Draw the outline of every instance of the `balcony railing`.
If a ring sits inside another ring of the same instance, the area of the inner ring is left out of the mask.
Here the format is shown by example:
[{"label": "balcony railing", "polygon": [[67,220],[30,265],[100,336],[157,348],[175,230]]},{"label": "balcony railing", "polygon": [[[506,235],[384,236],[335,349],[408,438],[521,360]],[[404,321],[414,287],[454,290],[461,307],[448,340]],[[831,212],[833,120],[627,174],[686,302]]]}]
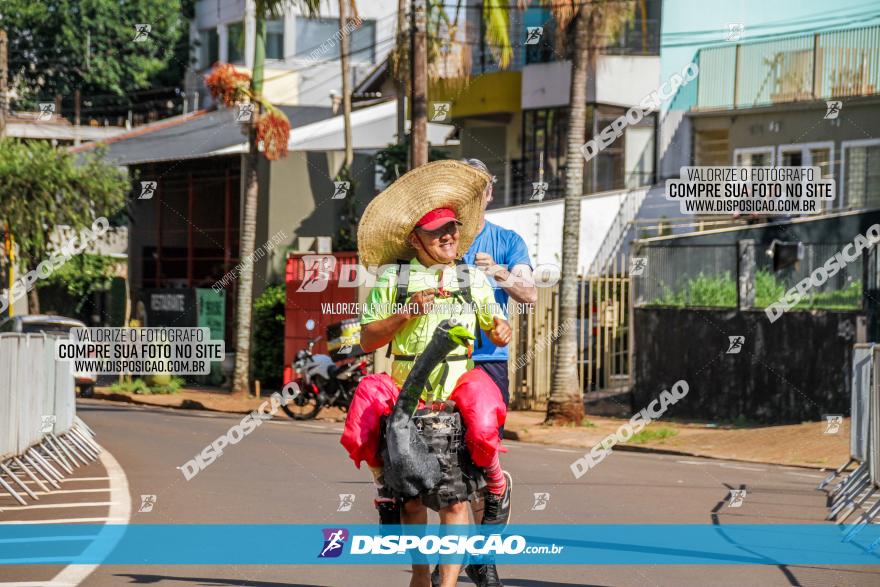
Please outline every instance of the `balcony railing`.
[{"label": "balcony railing", "polygon": [[880,89],[880,25],[862,28],[803,35],[767,41],[701,49],[698,56],[700,70],[697,101],[697,109],[719,109],[746,108],[791,102],[877,94]]}]

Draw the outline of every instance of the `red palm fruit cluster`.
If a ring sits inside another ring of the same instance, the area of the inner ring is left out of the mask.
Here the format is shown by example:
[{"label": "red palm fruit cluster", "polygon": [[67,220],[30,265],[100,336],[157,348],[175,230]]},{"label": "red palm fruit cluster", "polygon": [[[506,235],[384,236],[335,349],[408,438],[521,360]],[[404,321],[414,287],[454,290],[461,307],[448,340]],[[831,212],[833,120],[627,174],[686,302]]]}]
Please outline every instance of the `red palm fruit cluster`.
[{"label": "red palm fruit cluster", "polygon": [[237,71],[231,64],[217,63],[211,73],[205,77],[205,82],[211,93],[212,97],[228,107],[247,98],[250,84],[250,73]]},{"label": "red palm fruit cluster", "polygon": [[263,150],[265,157],[269,160],[277,160],[286,156],[288,151],[288,141],[290,130],[290,125],[289,121],[283,112],[273,108],[261,115],[256,125],[257,137],[257,141],[263,145]]}]

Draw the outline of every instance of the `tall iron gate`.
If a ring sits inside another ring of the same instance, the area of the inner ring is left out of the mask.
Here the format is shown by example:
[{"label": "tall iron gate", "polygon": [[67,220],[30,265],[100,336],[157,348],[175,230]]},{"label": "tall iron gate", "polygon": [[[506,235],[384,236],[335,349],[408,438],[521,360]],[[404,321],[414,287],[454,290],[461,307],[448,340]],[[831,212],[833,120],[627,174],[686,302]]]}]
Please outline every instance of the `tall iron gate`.
[{"label": "tall iron gate", "polygon": [[630,332],[631,316],[631,288],[624,256],[614,258],[606,274],[582,277],[578,283],[578,300],[577,317],[574,324],[559,323],[559,286],[538,287],[538,301],[529,310],[511,307],[510,318],[514,333],[510,346],[509,372],[511,387],[511,405],[513,409],[545,410],[550,391],[553,371],[556,367],[555,354],[556,341],[563,333],[573,329],[577,340],[578,372],[579,386],[583,393],[600,390],[629,388],[631,384]]}]

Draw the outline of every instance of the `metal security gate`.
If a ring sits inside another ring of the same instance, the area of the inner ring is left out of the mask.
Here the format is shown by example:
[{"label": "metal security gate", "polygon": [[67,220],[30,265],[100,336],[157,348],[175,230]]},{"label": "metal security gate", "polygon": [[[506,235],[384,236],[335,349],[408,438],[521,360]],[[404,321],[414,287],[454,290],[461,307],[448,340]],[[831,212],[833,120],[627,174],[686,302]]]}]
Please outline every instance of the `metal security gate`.
[{"label": "metal security gate", "polygon": [[530,310],[511,306],[510,319],[514,334],[510,347],[509,371],[512,409],[525,410],[545,410],[549,395],[555,363],[555,341],[564,332],[574,328],[577,337],[579,386],[583,392],[629,389],[631,382],[630,333],[631,315],[631,280],[626,274],[625,256],[612,260],[606,275],[582,277],[578,284],[578,306],[576,324],[562,324],[559,319],[559,285],[538,288],[538,300]]}]

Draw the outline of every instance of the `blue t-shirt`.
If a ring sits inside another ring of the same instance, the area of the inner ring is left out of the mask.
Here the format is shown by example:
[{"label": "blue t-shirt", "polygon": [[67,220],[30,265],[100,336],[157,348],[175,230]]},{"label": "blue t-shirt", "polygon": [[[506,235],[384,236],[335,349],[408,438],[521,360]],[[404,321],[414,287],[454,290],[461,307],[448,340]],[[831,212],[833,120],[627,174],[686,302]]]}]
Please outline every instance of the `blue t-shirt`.
[{"label": "blue t-shirt", "polygon": [[[476,253],[487,253],[492,257],[495,263],[504,267],[509,270],[516,265],[525,265],[532,267],[527,247],[524,241],[516,232],[507,229],[486,220],[484,226],[463,258],[467,264],[474,265]],[[482,345],[474,344],[473,357],[474,362],[497,361],[507,361],[509,356],[508,347],[497,347],[487,338],[484,332],[480,330]],[[493,278],[489,277],[489,281],[493,288],[496,302],[506,308],[509,296],[505,290],[497,284]]]}]

